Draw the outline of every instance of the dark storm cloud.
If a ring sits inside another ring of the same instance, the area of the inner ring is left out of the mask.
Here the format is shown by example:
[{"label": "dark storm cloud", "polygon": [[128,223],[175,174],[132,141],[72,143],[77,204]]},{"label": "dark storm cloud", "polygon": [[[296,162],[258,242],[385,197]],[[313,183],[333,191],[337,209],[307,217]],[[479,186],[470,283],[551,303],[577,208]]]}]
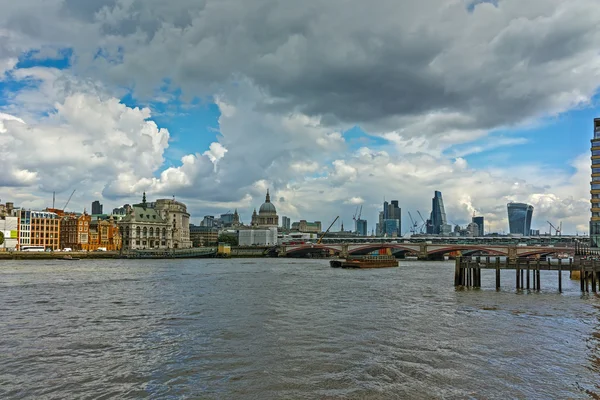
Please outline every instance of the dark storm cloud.
[{"label": "dark storm cloud", "polygon": [[88,26],[87,31],[73,34],[80,73],[94,73],[99,79],[133,87],[137,95],[150,96],[167,81],[172,89],[182,88],[186,99],[213,94],[221,86],[241,78],[248,78],[270,96],[269,101],[255,105],[284,114],[295,111],[323,117],[323,122],[338,125],[359,124],[375,131],[400,129],[415,119],[435,112],[470,116],[446,121],[446,130],[485,129],[514,124],[548,113],[560,112],[589,97],[598,85],[597,49],[600,44],[600,7],[594,7],[595,0],[576,0],[567,4],[557,0],[521,2],[510,0],[496,2],[431,0],[415,1],[380,0],[373,2],[342,0],[291,2],[271,0],[223,0],[217,1],[101,0],[85,1],[65,0],[55,15],[24,14],[21,6],[7,21],[31,37],[48,31],[46,25],[59,24],[70,18]]}]

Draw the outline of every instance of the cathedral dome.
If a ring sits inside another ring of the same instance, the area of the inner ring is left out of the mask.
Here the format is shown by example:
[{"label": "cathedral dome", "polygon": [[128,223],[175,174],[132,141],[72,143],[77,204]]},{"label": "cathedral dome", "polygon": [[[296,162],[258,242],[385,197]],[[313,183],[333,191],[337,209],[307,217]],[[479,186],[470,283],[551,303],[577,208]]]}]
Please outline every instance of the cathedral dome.
[{"label": "cathedral dome", "polygon": [[272,214],[276,214],[276,210],[275,206],[271,203],[270,202],[266,202],[262,204],[259,210],[259,214],[268,214],[266,213]]},{"label": "cathedral dome", "polygon": [[264,203],[261,206],[259,210],[259,214],[276,214],[276,209],[274,205],[270,202],[270,197],[268,189],[267,191],[266,198]]}]

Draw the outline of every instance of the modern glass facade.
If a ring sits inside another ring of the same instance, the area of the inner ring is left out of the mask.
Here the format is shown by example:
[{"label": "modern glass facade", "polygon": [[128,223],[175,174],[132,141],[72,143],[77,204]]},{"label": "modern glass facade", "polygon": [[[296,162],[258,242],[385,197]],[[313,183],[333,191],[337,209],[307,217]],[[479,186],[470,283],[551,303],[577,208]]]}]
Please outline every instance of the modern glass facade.
[{"label": "modern glass facade", "polygon": [[435,190],[432,201],[431,226],[431,234],[437,234],[446,235],[451,233],[451,226],[447,224],[447,222],[444,204],[441,192]]},{"label": "modern glass facade", "polygon": [[359,219],[357,219],[356,222],[356,231],[359,236],[366,236],[368,235],[367,226],[367,220]]},{"label": "modern glass facade", "polygon": [[390,237],[401,236],[399,235],[400,229],[399,220],[395,219],[385,219],[383,225],[384,235]]},{"label": "modern glass facade", "polygon": [[478,216],[480,217],[473,217],[472,220],[473,223],[477,224],[478,228],[477,235],[479,237],[483,237],[484,235],[484,217],[482,216]]},{"label": "modern glass facade", "polygon": [[534,207],[530,205],[523,203],[508,203],[507,207],[508,211],[508,215],[509,225],[510,234],[519,234],[525,236],[529,236],[531,229],[531,224],[533,212]]},{"label": "modern glass facade", "polygon": [[590,235],[590,246],[594,248],[600,247],[600,118],[595,118],[593,126],[594,132],[593,138],[591,141],[591,163],[592,167],[591,172],[591,204]]}]

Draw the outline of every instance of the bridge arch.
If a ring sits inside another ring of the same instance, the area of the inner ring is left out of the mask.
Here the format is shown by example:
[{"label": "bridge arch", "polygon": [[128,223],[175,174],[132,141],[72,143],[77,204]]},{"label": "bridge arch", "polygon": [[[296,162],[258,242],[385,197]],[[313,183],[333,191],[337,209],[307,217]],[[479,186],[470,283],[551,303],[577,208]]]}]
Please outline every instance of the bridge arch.
[{"label": "bridge arch", "polygon": [[375,243],[370,243],[359,247],[353,247],[348,249],[348,254],[356,254],[358,253],[374,251],[379,249],[388,248],[395,250],[400,250],[401,251],[418,253],[420,248],[420,247],[414,245],[411,247],[400,244]]},{"label": "bridge arch", "polygon": [[326,245],[309,244],[305,245],[299,246],[289,249],[286,249],[286,255],[296,255],[319,251],[323,250],[327,250],[331,251],[335,253],[341,253],[342,249],[340,248]]},{"label": "bridge arch", "polygon": [[508,252],[500,251],[496,250],[492,248],[488,248],[484,246],[468,245],[453,245],[447,247],[431,249],[430,250],[428,246],[427,253],[429,255],[440,255],[456,251],[468,251],[475,252],[479,251],[487,253],[491,255],[506,256]]}]

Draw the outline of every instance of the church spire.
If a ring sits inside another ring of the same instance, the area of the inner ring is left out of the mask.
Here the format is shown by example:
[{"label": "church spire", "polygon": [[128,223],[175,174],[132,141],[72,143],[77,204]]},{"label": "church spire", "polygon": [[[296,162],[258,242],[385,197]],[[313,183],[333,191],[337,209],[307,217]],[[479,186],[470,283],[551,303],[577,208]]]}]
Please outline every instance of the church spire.
[{"label": "church spire", "polygon": [[143,207],[146,207],[146,194],[144,190],[143,195],[142,203]]},{"label": "church spire", "polygon": [[270,198],[269,189],[267,189],[266,197],[265,201],[266,203],[270,203]]}]

